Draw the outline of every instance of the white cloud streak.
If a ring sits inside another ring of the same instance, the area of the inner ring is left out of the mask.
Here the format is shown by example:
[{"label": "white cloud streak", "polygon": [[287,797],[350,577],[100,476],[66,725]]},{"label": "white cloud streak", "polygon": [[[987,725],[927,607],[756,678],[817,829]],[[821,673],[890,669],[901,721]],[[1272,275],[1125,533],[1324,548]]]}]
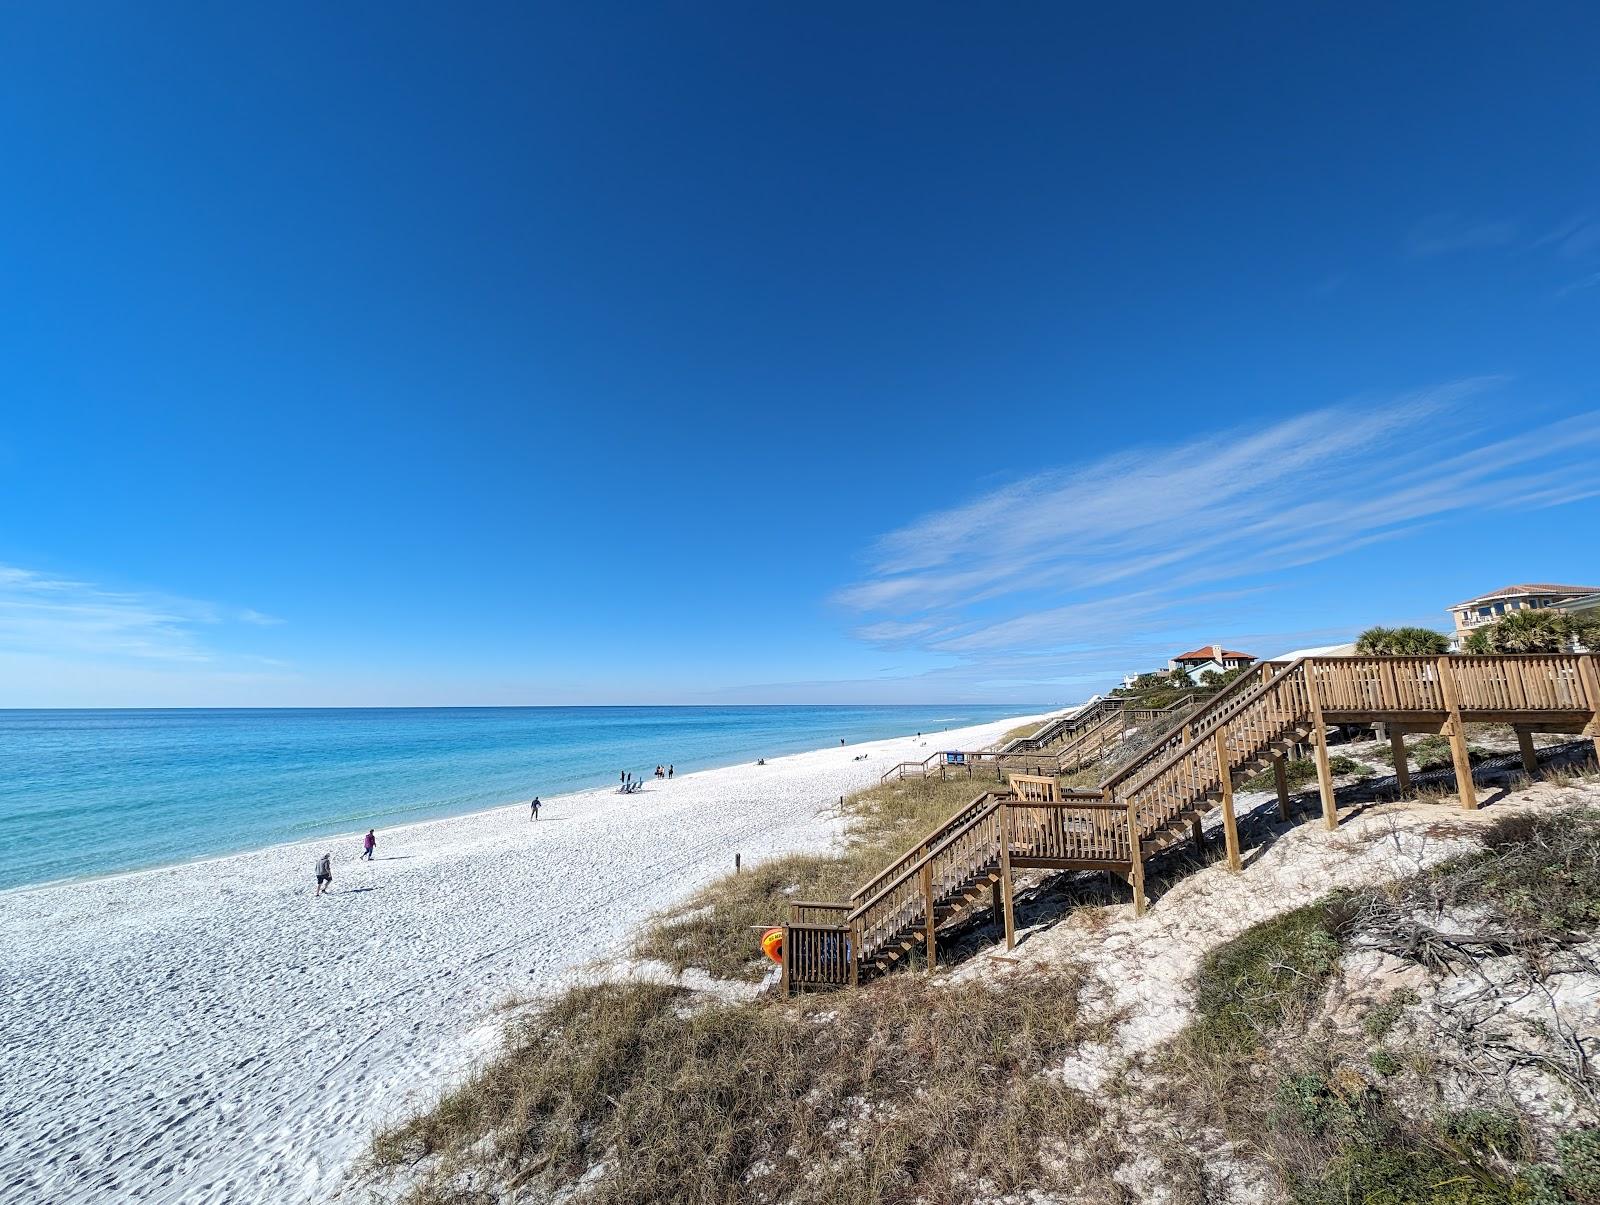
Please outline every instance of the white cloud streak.
[{"label": "white cloud streak", "polygon": [[911,648],[994,669],[1001,659],[1028,659],[1037,671],[1129,668],[1108,662],[1109,647],[1159,649],[1161,633],[1199,628],[1205,640],[1225,634],[1202,629],[1218,615],[1237,621],[1249,595],[1264,589],[1243,579],[1323,561],[1362,547],[1414,536],[1442,518],[1472,509],[1545,508],[1600,494],[1592,466],[1600,455],[1600,414],[1582,415],[1503,439],[1475,438],[1464,407],[1499,381],[1483,377],[1398,396],[1361,399],[1297,416],[1263,428],[1208,434],[1180,446],[1118,454],[1087,465],[1041,473],[924,517],[882,537],[871,551],[869,573],[837,594],[836,602],[862,617],[856,636],[884,647]]},{"label": "white cloud streak", "polygon": [[150,663],[201,664],[216,661],[216,655],[201,638],[201,630],[233,620],[258,626],[283,622],[255,610],[226,611],[213,604],[148,593],[111,590],[86,582],[48,575],[19,567],[0,565],[0,649],[14,653],[66,658],[116,658]]}]

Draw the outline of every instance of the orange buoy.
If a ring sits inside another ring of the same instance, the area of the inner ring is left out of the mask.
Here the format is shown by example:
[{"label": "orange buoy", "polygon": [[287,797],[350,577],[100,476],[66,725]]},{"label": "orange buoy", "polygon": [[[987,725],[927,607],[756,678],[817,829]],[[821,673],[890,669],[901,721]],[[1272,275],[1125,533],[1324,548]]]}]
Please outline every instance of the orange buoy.
[{"label": "orange buoy", "polygon": [[763,934],[761,940],[761,948],[768,958],[781,966],[783,959],[783,951],[784,929],[780,927],[774,927],[766,930]]}]

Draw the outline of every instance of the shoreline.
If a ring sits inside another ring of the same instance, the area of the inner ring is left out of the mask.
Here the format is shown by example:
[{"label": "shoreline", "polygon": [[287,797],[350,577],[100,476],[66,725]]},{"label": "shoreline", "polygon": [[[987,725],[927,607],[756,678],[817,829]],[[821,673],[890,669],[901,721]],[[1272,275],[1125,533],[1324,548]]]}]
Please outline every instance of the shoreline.
[{"label": "shoreline", "polygon": [[[55,1200],[322,1202],[342,1191],[374,1131],[421,1108],[474,1064],[498,1035],[503,1001],[558,991],[626,955],[648,919],[731,869],[736,851],[748,868],[786,852],[830,846],[844,831],[834,800],[876,780],[889,765],[936,751],[945,732],[858,742],[654,780],[633,796],[605,786],[551,797],[538,823],[517,803],[382,830],[374,863],[357,861],[359,834],[302,840],[216,857],[0,894],[0,951],[13,983],[0,1076],[8,1084],[7,1126],[0,1134],[0,1196]],[[949,731],[951,743],[977,748],[1034,717],[1019,715]],[[311,845],[335,850],[333,892],[312,898]]]},{"label": "shoreline", "polygon": [[[213,864],[232,858],[324,842],[336,842],[360,836],[363,831],[340,829],[321,835],[275,841],[123,869],[62,876],[38,882],[0,887],[0,900],[26,893],[76,887],[169,871],[179,867]],[[503,801],[385,826],[378,831],[392,833],[527,805],[528,799]],[[958,728],[947,728],[921,734],[927,736],[998,723],[1049,717],[1071,711],[1081,703],[1038,713],[1027,713]],[[590,786],[572,788],[540,799],[546,804],[555,800],[567,800],[610,789],[605,782]],[[721,771],[748,764],[742,760],[682,771],[672,781],[687,780],[693,775]],[[306,709],[129,709],[54,709],[83,711],[274,710],[297,711]],[[825,748],[856,748],[881,742],[911,738],[898,734]],[[767,759],[769,765],[785,758],[802,756],[822,750],[806,749],[776,755]],[[486,710],[481,708],[392,708],[387,710]],[[599,711],[613,706],[621,711],[631,709],[630,705],[597,705]],[[756,705],[777,709],[787,705]],[[372,710],[365,707],[336,710]],[[500,710],[520,710],[524,708],[504,708]],[[41,709],[8,709],[22,711]]]}]

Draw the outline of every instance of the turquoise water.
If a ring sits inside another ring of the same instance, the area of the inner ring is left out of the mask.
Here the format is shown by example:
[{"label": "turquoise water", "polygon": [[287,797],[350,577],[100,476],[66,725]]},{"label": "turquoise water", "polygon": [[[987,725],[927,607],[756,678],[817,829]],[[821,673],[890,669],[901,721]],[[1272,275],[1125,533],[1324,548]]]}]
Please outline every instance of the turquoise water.
[{"label": "turquoise water", "polygon": [[1036,705],[958,706],[473,708],[421,709],[0,711],[0,888],[142,868],[339,832],[398,824],[614,782],[624,768],[643,775],[670,761],[679,773],[833,745],[958,727],[1046,709]]}]

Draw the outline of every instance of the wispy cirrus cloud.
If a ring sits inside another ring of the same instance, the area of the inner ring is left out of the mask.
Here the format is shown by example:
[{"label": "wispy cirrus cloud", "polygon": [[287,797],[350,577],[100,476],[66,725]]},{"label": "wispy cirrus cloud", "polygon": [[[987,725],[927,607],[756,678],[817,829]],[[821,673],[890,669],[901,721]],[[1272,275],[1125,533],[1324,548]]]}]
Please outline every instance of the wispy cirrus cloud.
[{"label": "wispy cirrus cloud", "polygon": [[188,664],[213,662],[217,655],[202,637],[203,630],[236,621],[257,626],[281,624],[282,620],[251,609],[236,610],[209,603],[153,593],[107,589],[96,584],[0,564],[0,650],[24,654],[74,658],[113,658]]},{"label": "wispy cirrus cloud", "polygon": [[1438,213],[1423,219],[1409,233],[1406,240],[1406,252],[1414,257],[1422,258],[1469,250],[1477,250],[1508,245],[1518,238],[1518,225],[1510,220],[1487,220],[1470,218],[1454,213]]},{"label": "wispy cirrus cloud", "polygon": [[[837,593],[836,602],[862,618],[856,636],[881,647],[912,648],[994,670],[1067,673],[1129,668],[1111,656],[1148,655],[1174,633],[1201,641],[1238,634],[1239,621],[1265,586],[1245,580],[1341,556],[1358,548],[1414,537],[1440,518],[1474,509],[1545,508],[1599,495],[1600,414],[1583,415],[1507,437],[1487,437],[1468,412],[1472,401],[1501,382],[1481,377],[1396,396],[1372,397],[1321,409],[1263,427],[1202,435],[1180,445],[1126,452],[1085,465],[1035,474],[885,534],[869,553],[869,572]],[[1407,455],[1421,431],[1430,442],[1427,456]]]}]

